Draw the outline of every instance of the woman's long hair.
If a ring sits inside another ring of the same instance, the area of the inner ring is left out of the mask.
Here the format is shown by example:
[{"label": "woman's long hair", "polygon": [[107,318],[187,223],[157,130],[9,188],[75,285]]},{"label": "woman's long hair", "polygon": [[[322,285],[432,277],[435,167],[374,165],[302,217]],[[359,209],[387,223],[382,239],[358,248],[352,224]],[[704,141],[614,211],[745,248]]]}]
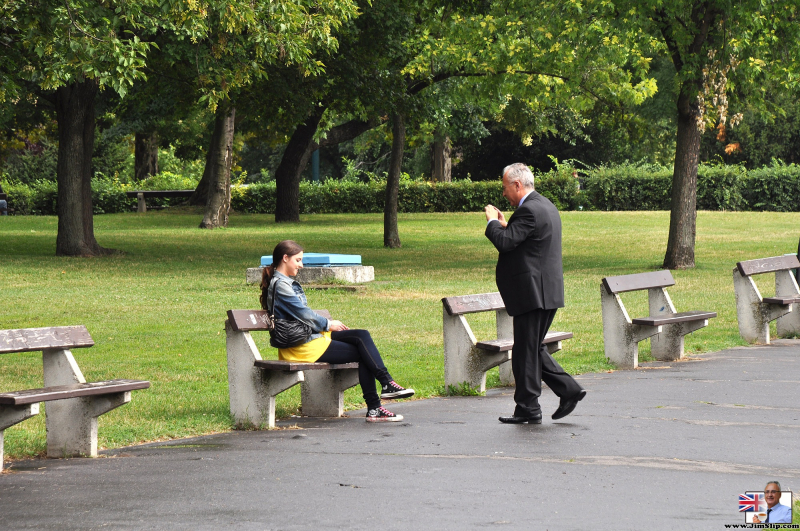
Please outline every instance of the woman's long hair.
[{"label": "woman's long hair", "polygon": [[268,310],[267,305],[267,293],[277,265],[281,263],[285,254],[291,257],[298,254],[305,249],[293,240],[284,240],[277,244],[273,251],[272,256],[273,260],[271,265],[265,267],[262,274],[260,303],[263,310]]}]

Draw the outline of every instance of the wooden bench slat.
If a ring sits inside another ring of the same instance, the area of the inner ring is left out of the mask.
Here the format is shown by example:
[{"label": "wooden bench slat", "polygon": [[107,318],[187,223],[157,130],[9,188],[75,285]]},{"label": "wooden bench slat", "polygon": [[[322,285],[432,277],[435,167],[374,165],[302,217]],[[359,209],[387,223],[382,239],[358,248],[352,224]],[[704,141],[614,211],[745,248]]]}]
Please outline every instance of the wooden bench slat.
[{"label": "wooden bench slat", "polygon": [[[268,330],[266,326],[266,319],[268,312],[264,310],[228,310],[227,314],[233,330],[242,331],[264,331]],[[331,315],[329,311],[324,309],[314,309],[313,311],[327,319],[331,319]]]},{"label": "wooden bench slat", "polygon": [[773,297],[763,298],[763,302],[777,304],[786,305],[800,302],[800,296],[784,296],[780,297]]},{"label": "wooden bench slat", "polygon": [[633,324],[636,324],[650,326],[656,326],[672,324],[682,322],[686,322],[709,319],[717,317],[717,312],[691,311],[687,311],[665,316],[637,318],[631,320]]},{"label": "wooden bench slat", "polygon": [[498,291],[493,293],[489,293],[470,295],[451,297],[447,297],[442,299],[444,306],[449,315],[459,315],[494,310],[500,310],[506,308],[502,299]]},{"label": "wooden bench slat", "polygon": [[736,265],[740,273],[744,276],[748,276],[784,270],[800,268],[800,261],[796,255],[784,255],[780,256],[738,262]]},{"label": "wooden bench slat", "polygon": [[150,387],[149,381],[119,379],[106,381],[58,386],[4,393],[0,393],[0,404],[11,405],[21,405],[49,401],[95,395],[109,394],[141,389],[145,389]]},{"label": "wooden bench slat", "polygon": [[156,190],[154,191],[130,191],[126,192],[126,196],[136,198],[140,194],[142,194],[144,198],[158,198],[181,197],[189,197],[194,194],[195,190]]},{"label": "wooden bench slat", "polygon": [[355,369],[359,368],[357,362],[342,364],[316,363],[308,363],[288,361],[278,360],[256,360],[254,363],[256,367],[270,370],[293,371],[316,370],[326,370]]},{"label": "wooden bench slat", "polygon": [[609,294],[613,294],[655,288],[672,286],[676,283],[669,270],[659,271],[635,274],[607,277],[602,279],[602,283]]},{"label": "wooden bench slat", "polygon": [[[476,346],[481,349],[493,352],[504,352],[513,349],[513,339],[499,339],[497,340],[485,341],[476,343]],[[543,343],[548,344],[569,339],[573,337],[573,333],[569,332],[549,332],[546,336]]]},{"label": "wooden bench slat", "polygon": [[53,348],[67,349],[89,347],[95,344],[84,325],[74,326],[0,330],[0,354],[36,351]]}]

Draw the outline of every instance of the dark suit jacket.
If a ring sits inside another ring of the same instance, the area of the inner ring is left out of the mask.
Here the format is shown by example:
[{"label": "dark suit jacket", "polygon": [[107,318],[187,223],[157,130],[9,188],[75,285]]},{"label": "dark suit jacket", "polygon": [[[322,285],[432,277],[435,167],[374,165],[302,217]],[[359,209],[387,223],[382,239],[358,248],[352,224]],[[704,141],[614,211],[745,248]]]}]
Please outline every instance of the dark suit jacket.
[{"label": "dark suit jacket", "polygon": [[488,223],[484,234],[500,252],[496,269],[496,282],[507,311],[512,317],[537,309],[556,309],[564,306],[564,295],[561,238],[561,221],[557,208],[546,198],[533,190],[508,220],[508,225],[504,229],[500,223]]}]

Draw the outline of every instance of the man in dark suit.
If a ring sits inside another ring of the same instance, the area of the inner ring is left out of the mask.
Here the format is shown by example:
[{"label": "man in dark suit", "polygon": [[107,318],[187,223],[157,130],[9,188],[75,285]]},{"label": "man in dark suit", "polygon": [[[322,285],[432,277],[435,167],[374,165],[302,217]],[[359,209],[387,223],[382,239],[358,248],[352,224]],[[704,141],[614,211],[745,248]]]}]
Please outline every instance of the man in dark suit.
[{"label": "man in dark suit", "polygon": [[499,252],[496,270],[496,282],[507,311],[513,318],[514,340],[512,360],[512,370],[516,383],[515,397],[516,406],[513,416],[498,418],[502,423],[541,423],[542,415],[538,401],[543,380],[559,398],[561,403],[551,418],[560,419],[571,413],[586,392],[555,360],[542,343],[558,309],[564,306],[564,295],[561,240],[561,223],[558,210],[549,200],[535,191],[533,174],[525,164],[517,163],[506,167],[503,172],[503,195],[517,209],[507,222],[502,212],[492,205],[487,205],[485,211],[487,222],[485,234]]}]

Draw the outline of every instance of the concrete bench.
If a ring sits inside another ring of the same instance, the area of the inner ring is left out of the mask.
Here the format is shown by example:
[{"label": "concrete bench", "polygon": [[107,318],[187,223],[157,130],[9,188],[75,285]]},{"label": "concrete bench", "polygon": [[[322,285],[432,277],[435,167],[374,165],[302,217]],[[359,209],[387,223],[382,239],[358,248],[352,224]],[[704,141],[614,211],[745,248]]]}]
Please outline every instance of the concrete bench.
[{"label": "concrete bench", "polygon": [[[443,319],[445,382],[445,388],[458,387],[466,383],[471,388],[485,393],[486,385],[486,372],[493,367],[500,366],[500,382],[505,385],[515,385],[510,363],[513,347],[513,319],[507,313],[502,299],[499,293],[489,293],[443,298]],[[494,311],[496,315],[497,339],[477,342],[465,314]],[[562,349],[562,341],[574,337],[571,332],[548,332],[544,342],[551,354]]]},{"label": "concrete bench", "polygon": [[146,213],[147,209],[146,202],[146,198],[165,198],[184,197],[188,198],[194,194],[195,190],[168,190],[144,191],[138,190],[140,191],[130,191],[126,192],[127,197],[136,197],[138,200],[138,205],[137,212],[142,213]]},{"label": "concrete bench", "polygon": [[[651,354],[656,360],[669,361],[681,359],[684,355],[684,336],[708,325],[708,319],[716,317],[716,312],[699,311],[677,312],[665,288],[676,284],[669,270],[602,278],[601,287],[602,313],[605,354],[608,360],[621,368],[631,369],[638,367],[638,342],[651,337]],[[648,289],[649,316],[631,319],[620,297],[620,293],[636,291]]]},{"label": "concrete bench", "polygon": [[97,456],[98,417],[107,412],[131,401],[131,391],[150,387],[150,381],[122,379],[87,383],[70,349],[90,347],[95,344],[84,326],[6,330],[0,330],[0,354],[42,351],[43,358],[44,388],[0,393],[0,469],[2,469],[3,433],[5,429],[38,414],[40,402],[49,402],[46,412],[47,447],[47,457]]},{"label": "concrete bench", "polygon": [[[777,336],[800,335],[800,290],[792,269],[800,268],[800,262],[795,254],[738,262],[733,272],[739,330],[742,338],[751,343],[770,344],[769,322],[776,320]],[[775,273],[775,296],[763,298],[754,281],[752,275]]]},{"label": "concrete bench", "polygon": [[[251,331],[267,331],[265,324],[266,311],[261,310],[229,310],[225,325],[229,388],[231,413],[238,428],[259,427],[265,425],[269,428],[275,428],[275,407],[277,395],[299,383],[301,388],[302,415],[313,417],[341,417],[344,412],[344,391],[358,384],[358,363],[339,364],[317,363],[303,363],[263,359],[250,334]],[[314,310],[329,319],[331,315],[325,310]]]}]

